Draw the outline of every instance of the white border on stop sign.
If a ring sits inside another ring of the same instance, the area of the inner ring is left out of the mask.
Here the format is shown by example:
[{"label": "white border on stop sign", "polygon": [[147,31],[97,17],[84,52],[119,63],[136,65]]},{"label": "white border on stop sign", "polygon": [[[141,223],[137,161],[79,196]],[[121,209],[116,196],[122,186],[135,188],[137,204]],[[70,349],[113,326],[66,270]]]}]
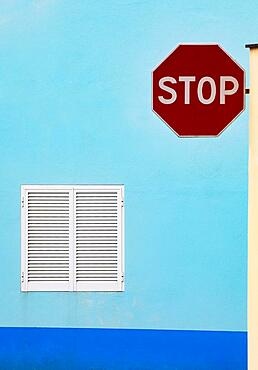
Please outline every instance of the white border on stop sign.
[{"label": "white border on stop sign", "polygon": [[[151,98],[152,110],[166,125],[171,131],[175,133],[177,137],[182,138],[217,138],[243,113],[246,107],[245,100],[245,93],[246,77],[246,73],[244,68],[219,44],[218,43],[214,43],[208,42],[210,43],[183,43],[177,44],[177,46],[152,70],[151,75]],[[158,67],[172,54],[174,53],[177,48],[181,46],[185,46],[186,45],[199,46],[203,45],[212,46],[217,46],[236,64],[244,73],[243,95],[244,96],[243,103],[243,108],[228,124],[218,135],[189,135],[183,136],[185,135],[180,135],[171,127],[168,124],[153,108],[153,74]]]}]

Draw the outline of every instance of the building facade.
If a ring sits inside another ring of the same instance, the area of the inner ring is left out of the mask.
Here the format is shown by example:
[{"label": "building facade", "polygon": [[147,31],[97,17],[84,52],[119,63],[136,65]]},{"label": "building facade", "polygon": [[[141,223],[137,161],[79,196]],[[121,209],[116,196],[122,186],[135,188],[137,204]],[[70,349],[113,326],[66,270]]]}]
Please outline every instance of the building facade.
[{"label": "building facade", "polygon": [[[246,370],[247,219],[248,112],[243,113],[219,138],[199,139],[180,139],[151,111],[151,71],[179,42],[218,42],[247,69],[249,52],[243,47],[257,27],[254,12],[258,5],[253,1],[229,3],[218,1],[207,4],[201,1],[158,1],[141,2],[129,1],[65,1],[5,2],[1,3],[0,40],[0,108],[1,116],[0,133],[1,213],[0,256],[2,277],[0,315],[0,367],[8,369],[78,368],[101,369],[233,369]],[[21,185],[124,185],[124,289],[120,291],[21,291]]]}]

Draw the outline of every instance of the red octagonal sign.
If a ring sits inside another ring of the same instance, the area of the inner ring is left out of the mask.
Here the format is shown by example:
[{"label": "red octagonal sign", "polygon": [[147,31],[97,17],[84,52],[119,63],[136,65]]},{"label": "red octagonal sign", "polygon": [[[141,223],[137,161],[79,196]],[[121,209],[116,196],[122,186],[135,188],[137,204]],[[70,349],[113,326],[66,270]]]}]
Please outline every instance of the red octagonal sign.
[{"label": "red octagonal sign", "polygon": [[244,109],[244,71],[218,44],[203,44],[189,45],[179,45],[153,72],[153,111],[179,136],[187,137],[196,136],[218,136]]}]

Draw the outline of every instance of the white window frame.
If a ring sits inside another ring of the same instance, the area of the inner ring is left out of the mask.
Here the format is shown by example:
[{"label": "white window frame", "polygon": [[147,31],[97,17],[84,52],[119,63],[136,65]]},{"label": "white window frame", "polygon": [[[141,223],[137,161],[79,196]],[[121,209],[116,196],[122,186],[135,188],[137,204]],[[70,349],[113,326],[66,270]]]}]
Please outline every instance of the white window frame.
[{"label": "white window frame", "polygon": [[[73,292],[84,291],[124,291],[124,276],[125,272],[124,253],[124,185],[21,185],[21,292],[36,291],[69,291]],[[101,191],[106,190],[111,191],[113,190],[118,192],[118,201],[121,206],[118,209],[118,229],[120,230],[118,244],[118,282],[114,283],[101,282],[101,284],[93,282],[76,282],[76,274],[75,270],[76,266],[76,246],[75,241],[76,235],[74,227],[75,203],[75,197],[76,191],[84,191],[82,190],[93,191]],[[64,284],[63,282],[52,283],[33,284],[30,281],[30,287],[28,287],[27,270],[27,227],[26,223],[27,217],[27,193],[30,191],[39,191],[41,192],[50,191],[69,191],[70,195],[70,206],[69,210],[70,216],[70,225],[69,229],[70,239],[70,244],[69,275],[70,276],[69,281]]]}]

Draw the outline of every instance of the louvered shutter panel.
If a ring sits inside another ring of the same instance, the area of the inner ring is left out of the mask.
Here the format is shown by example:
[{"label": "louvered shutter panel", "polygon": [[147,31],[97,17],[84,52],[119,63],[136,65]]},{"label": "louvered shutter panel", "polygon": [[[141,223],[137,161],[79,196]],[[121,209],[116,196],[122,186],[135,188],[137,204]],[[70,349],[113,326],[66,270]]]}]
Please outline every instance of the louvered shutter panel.
[{"label": "louvered shutter panel", "polygon": [[114,187],[110,186],[102,187],[97,186],[95,187],[81,187],[76,189],[74,194],[75,212],[75,290],[80,291],[119,291],[123,290],[123,187]]},{"label": "louvered shutter panel", "polygon": [[72,250],[72,189],[59,189],[53,188],[47,189],[41,186],[37,188],[33,187],[22,191],[22,251],[23,255],[22,262],[22,291],[65,291],[72,290],[73,286],[72,281],[72,263],[73,259]]},{"label": "louvered shutter panel", "polygon": [[123,186],[99,185],[62,186],[48,185],[24,185],[21,192],[22,200],[21,223],[21,291],[120,291],[124,290],[123,241]]}]

